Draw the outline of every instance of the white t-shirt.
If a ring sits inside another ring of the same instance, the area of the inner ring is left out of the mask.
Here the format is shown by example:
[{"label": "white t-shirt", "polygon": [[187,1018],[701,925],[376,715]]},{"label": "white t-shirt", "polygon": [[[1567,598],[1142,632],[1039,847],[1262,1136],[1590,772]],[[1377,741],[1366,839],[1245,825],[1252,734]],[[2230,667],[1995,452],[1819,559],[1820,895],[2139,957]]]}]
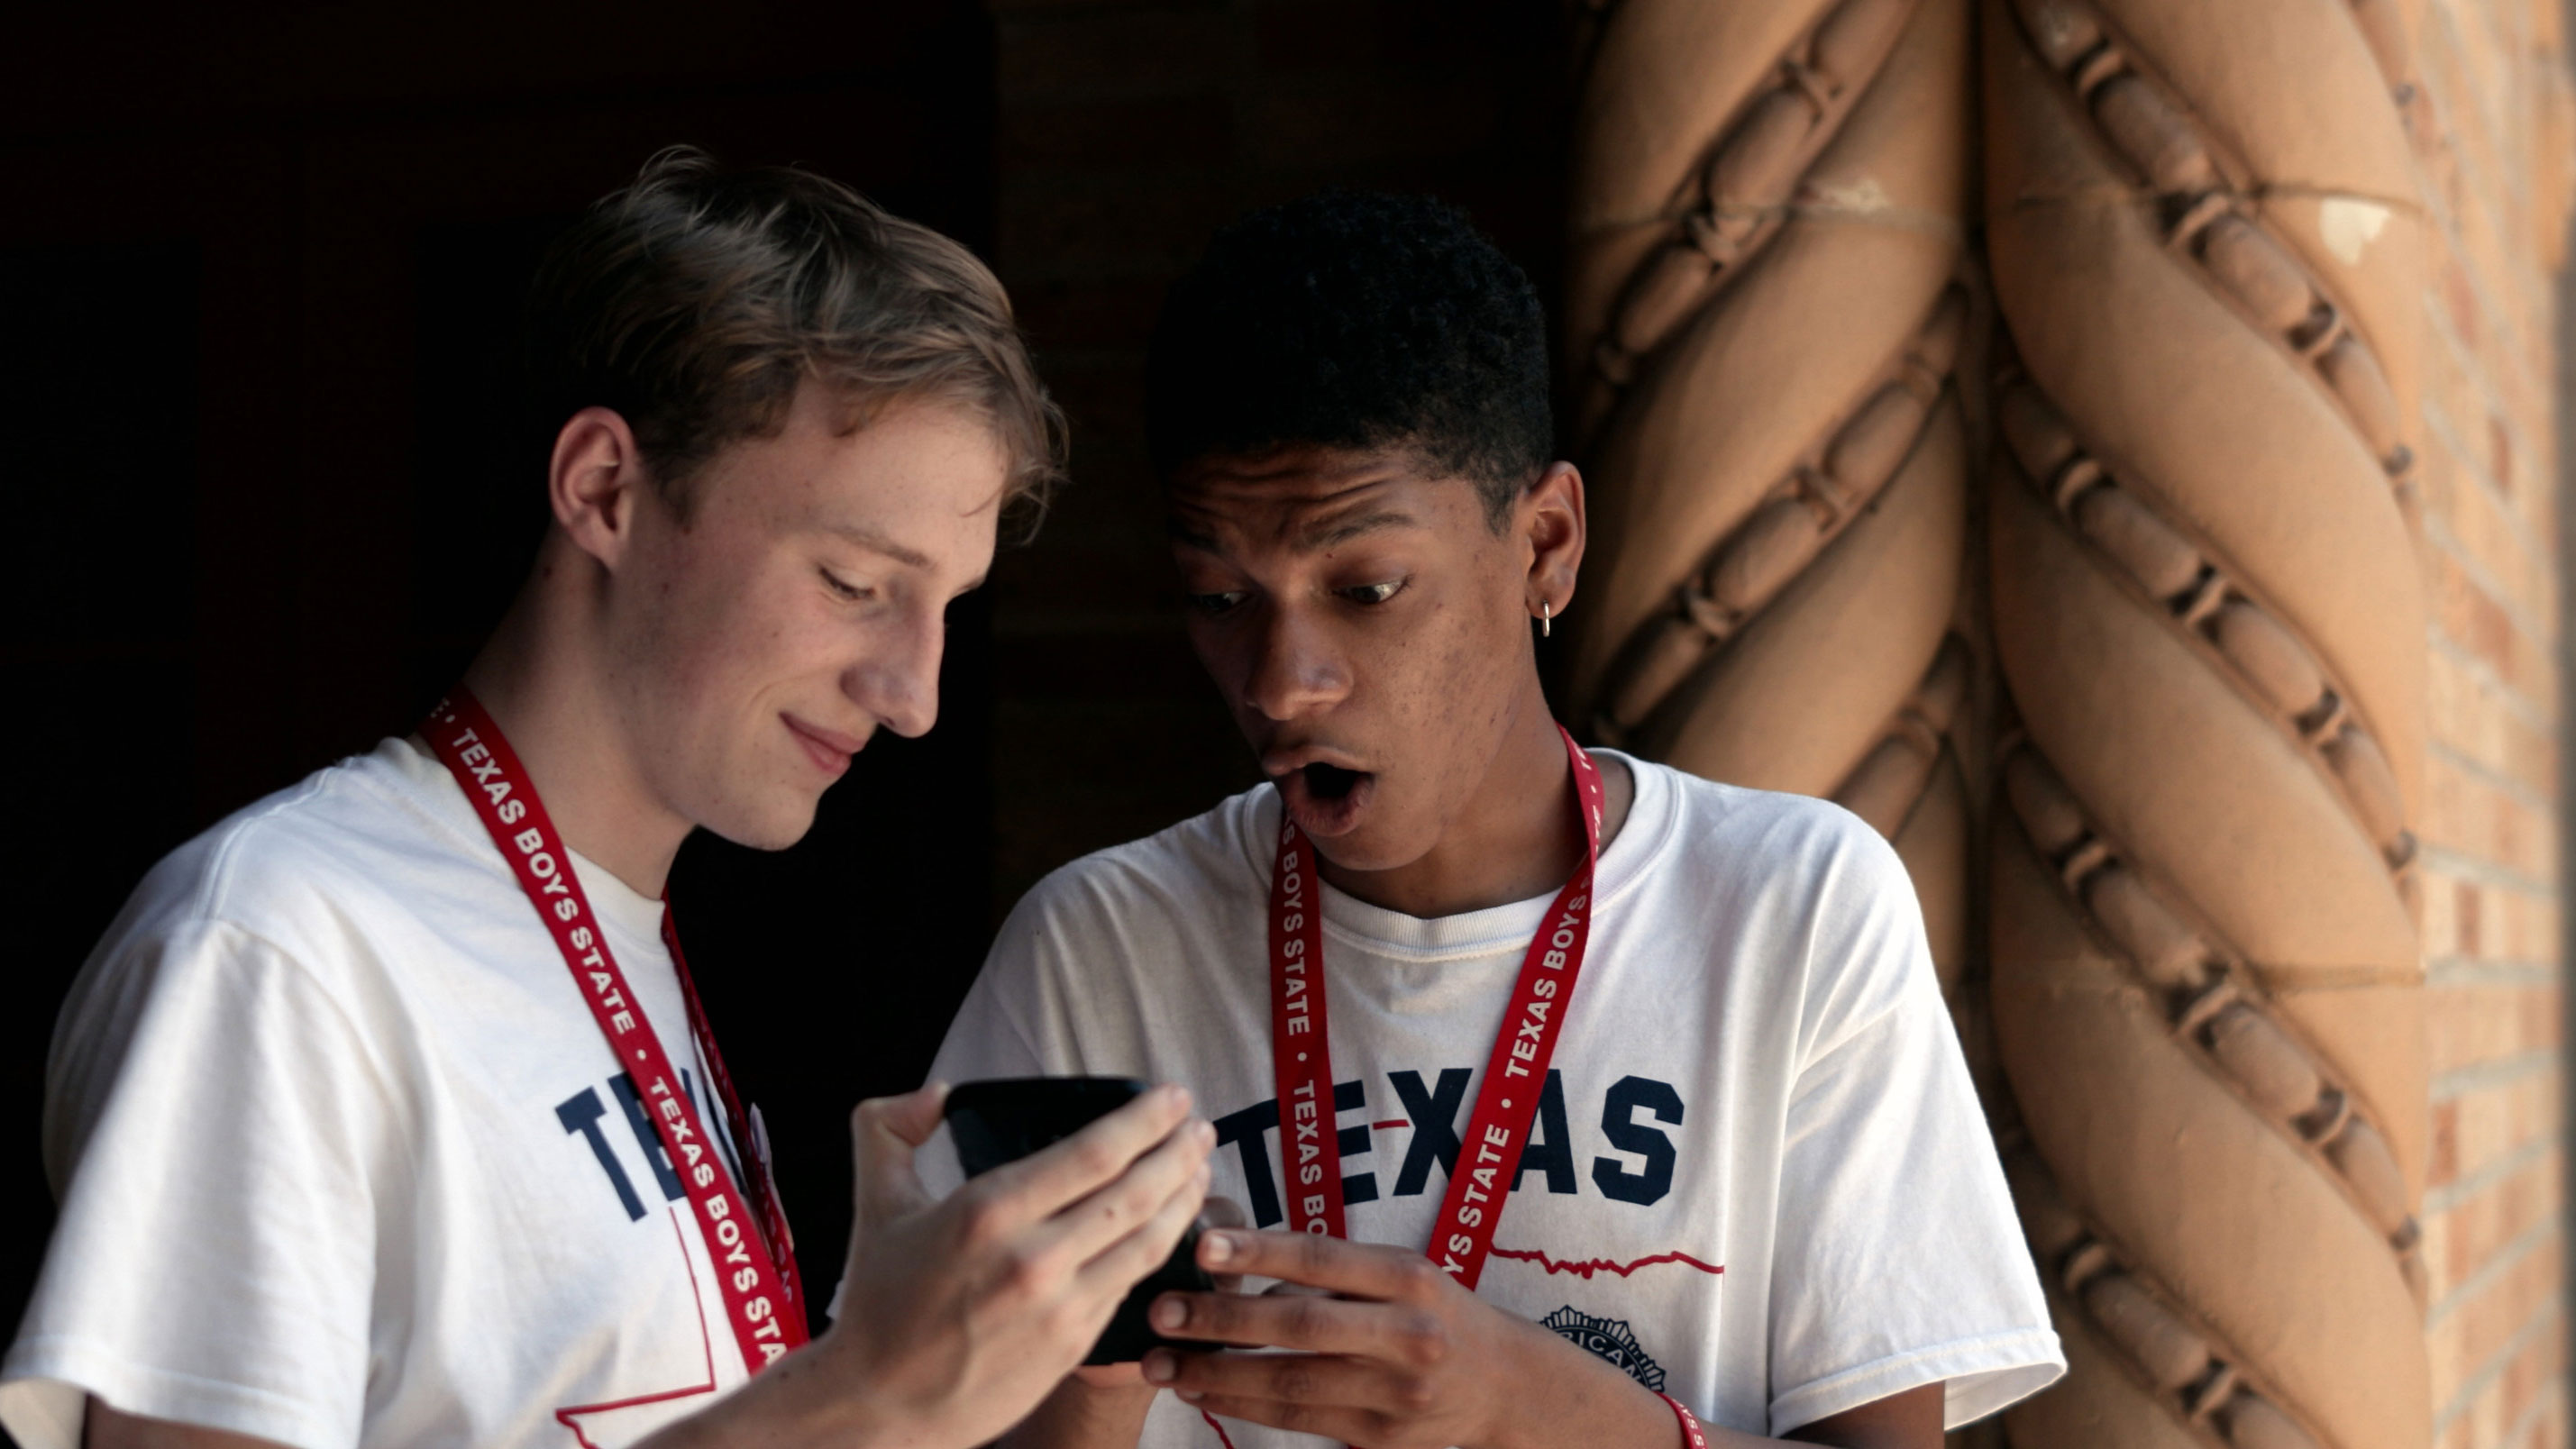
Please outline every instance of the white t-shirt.
[{"label": "white t-shirt", "polygon": [[[67,1449],[79,1440],[84,1392],[122,1410],[302,1445],[620,1446],[701,1407],[746,1377],[708,1258],[682,1189],[548,932],[446,769],[414,744],[392,740],[246,809],[171,855],[145,879],[85,966],[62,1012],[50,1062],[44,1150],[61,1212],[42,1275],[0,1375],[0,1420],[26,1449]],[[636,998],[721,1137],[659,922],[662,907],[578,856],[574,864]]]},{"label": "white t-shirt", "polygon": [[[1851,814],[1813,799],[1727,787],[1627,759],[1637,787],[1629,818],[1600,861],[1590,947],[1479,1295],[1548,1326],[1728,1429],[1776,1434],[1908,1388],[1945,1380],[1951,1426],[1988,1414],[2054,1380],[2064,1363],[1930,962],[1911,884],[1891,848]],[[1042,881],[1011,915],[933,1070],[949,1082],[1038,1073],[1123,1074],[1185,1084],[1219,1129],[1214,1186],[1264,1226],[1282,1226],[1266,938],[1280,802],[1265,785],[1156,836],[1084,858]],[[1553,895],[1429,921],[1374,907],[1325,887],[1325,966],[1349,1232],[1355,1240],[1423,1247],[1525,948]],[[1159,1395],[1141,1441],[1149,1449],[1212,1449],[1222,1441],[1198,1411]],[[1224,1423],[1234,1449],[1311,1449],[1323,1440]],[[953,1183],[953,1151],[927,1157]]]}]

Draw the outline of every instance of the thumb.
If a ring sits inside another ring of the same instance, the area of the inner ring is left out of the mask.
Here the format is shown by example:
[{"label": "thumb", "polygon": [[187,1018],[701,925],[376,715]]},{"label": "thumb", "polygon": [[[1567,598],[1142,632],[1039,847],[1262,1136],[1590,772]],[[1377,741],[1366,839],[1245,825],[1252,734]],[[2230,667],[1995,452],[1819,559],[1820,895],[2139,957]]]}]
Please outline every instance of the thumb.
[{"label": "thumb", "polygon": [[946,1083],[934,1082],[903,1096],[865,1100],[852,1113],[852,1135],[855,1219],[862,1224],[879,1224],[928,1204],[929,1198],[915,1168],[914,1153],[938,1128],[948,1090]]}]

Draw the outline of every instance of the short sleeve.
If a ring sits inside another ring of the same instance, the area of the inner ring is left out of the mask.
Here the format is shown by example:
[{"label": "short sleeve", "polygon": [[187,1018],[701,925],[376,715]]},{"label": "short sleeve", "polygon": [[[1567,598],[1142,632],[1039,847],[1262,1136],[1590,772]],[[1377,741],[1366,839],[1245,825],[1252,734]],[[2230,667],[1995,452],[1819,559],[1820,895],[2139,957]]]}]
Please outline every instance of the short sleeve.
[{"label": "short sleeve", "polygon": [[1005,924],[942,1043],[931,1070],[932,1078],[955,1083],[983,1079],[1075,1071],[1065,1050],[1047,1051],[1040,1043],[1031,1023],[1038,1007],[1048,938],[1031,919],[1042,910],[1033,899],[1023,901]]},{"label": "short sleeve", "polygon": [[[1044,936],[1033,923],[1042,908],[1034,894],[1021,902],[1000,932],[984,966],[950,1026],[931,1069],[931,1078],[953,1084],[986,1079],[1068,1074],[1079,1070],[1065,1053],[1042,1050],[1029,1024],[1038,987]],[[923,1148],[917,1161],[924,1183],[935,1196],[945,1196],[963,1181],[953,1145],[944,1127]]]},{"label": "short sleeve", "polygon": [[2040,1389],[2063,1373],[2064,1361],[1932,966],[1910,882],[1893,852],[1872,833],[1839,854],[1810,958],[1810,1010],[1800,1034],[1805,1051],[1788,1109],[1773,1263],[1770,1422],[1775,1435],[1932,1381],[1946,1383],[1946,1424],[1956,1428]]},{"label": "short sleeve", "polygon": [[355,1444],[368,1380],[378,1207],[408,1194],[381,1181],[394,1171],[390,1097],[354,1023],[308,972],[271,944],[225,924],[196,923],[170,939],[136,939],[84,975],[58,1032],[47,1101],[47,1148],[61,1204],[58,1224],[19,1335],[0,1369],[0,1423],[28,1449],[71,1449],[80,1439],[85,1394],[129,1413],[240,1433],[304,1449]]}]

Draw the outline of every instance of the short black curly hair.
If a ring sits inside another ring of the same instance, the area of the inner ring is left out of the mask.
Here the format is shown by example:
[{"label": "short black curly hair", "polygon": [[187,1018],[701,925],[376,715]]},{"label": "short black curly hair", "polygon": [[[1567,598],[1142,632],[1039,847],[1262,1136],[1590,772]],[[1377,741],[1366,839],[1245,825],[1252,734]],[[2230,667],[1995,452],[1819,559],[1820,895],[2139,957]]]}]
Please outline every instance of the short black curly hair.
[{"label": "short black curly hair", "polygon": [[1151,343],[1147,367],[1147,423],[1154,467],[1166,481],[1188,463],[1211,457],[1251,457],[1296,444],[1358,449],[1412,446],[1439,472],[1473,482],[1496,529],[1554,454],[1548,351],[1542,307],[1529,278],[1457,208],[1434,198],[1336,190],[1255,211],[1217,234],[1205,256],[1172,287]]}]

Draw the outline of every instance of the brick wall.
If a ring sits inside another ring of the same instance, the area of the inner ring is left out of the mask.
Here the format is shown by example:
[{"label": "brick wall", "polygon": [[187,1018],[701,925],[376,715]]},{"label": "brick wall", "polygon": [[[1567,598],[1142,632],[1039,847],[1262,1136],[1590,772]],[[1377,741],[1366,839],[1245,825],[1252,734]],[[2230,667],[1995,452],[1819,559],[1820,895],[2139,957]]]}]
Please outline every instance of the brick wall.
[{"label": "brick wall", "polygon": [[2426,302],[2422,428],[2432,754],[2422,823],[2433,1143],[2424,1218],[2434,1298],[2428,1323],[2441,1449],[2509,1449],[2566,1443],[2561,1023],[2562,883],[2558,746],[2562,705],[2558,416],[2564,416],[2559,289],[2570,175],[2576,168],[2561,0],[2426,0],[2412,19],[2433,125],[2424,173],[2434,220]]},{"label": "brick wall", "polygon": [[[1171,822],[1255,778],[1248,758],[1180,640],[1142,447],[1138,387],[1143,340],[1163,287],[1220,222],[1249,206],[1332,182],[1431,190],[1463,203],[1555,296],[1567,59],[1560,12],[1543,0],[1230,0],[1192,4],[993,0],[999,38],[999,263],[1075,423],[1075,479],[1037,548],[1005,557],[995,581],[997,910],[1056,863]],[[2441,1449],[2509,1449],[2565,1443],[2561,986],[2559,517],[2562,315],[2557,296],[2576,151],[2561,0],[2414,0],[2410,17],[2431,106],[2425,173],[2436,222],[2427,290],[2422,442],[2433,749],[2422,835],[2434,1148],[2424,1217],[2434,1297],[2429,1323]]]}]

